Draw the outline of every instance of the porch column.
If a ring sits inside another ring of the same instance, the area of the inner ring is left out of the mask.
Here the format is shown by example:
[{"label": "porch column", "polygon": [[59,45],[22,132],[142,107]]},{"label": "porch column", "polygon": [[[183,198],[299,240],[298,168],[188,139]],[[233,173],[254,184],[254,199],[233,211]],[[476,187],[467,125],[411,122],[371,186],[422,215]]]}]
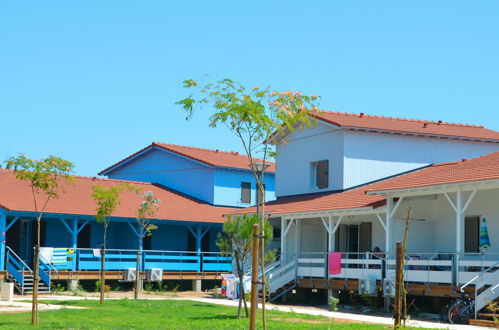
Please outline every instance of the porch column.
[{"label": "porch column", "polygon": [[456,253],[459,254],[462,252],[462,246],[461,242],[463,234],[463,217],[462,196],[462,192],[460,189],[457,193],[456,200]]},{"label": "porch column", "polygon": [[73,227],[72,232],[72,247],[75,251],[77,248],[78,230],[78,224],[77,219],[73,219],[73,224],[72,222]]},{"label": "porch column", "polygon": [[283,257],[285,254],[285,249],[286,243],[285,245],[286,231],[286,221],[282,216],[281,219],[281,240],[280,244],[281,256],[280,255],[281,260],[284,260]]},{"label": "porch column", "polygon": [[0,270],[5,270],[5,255],[6,237],[6,233],[7,229],[6,228],[7,216],[5,211],[1,210],[0,211],[0,230],[1,234],[0,241]]},{"label": "porch column", "polygon": [[391,237],[392,217],[393,203],[393,199],[391,196],[387,196],[386,215],[386,222],[385,227],[386,225],[385,232],[385,252],[388,256],[391,246]]},{"label": "porch column", "polygon": [[333,216],[329,215],[328,220],[328,228],[329,226],[328,233],[328,252],[333,252],[335,243],[334,240],[335,233],[333,231],[332,217]]},{"label": "porch column", "polygon": [[196,242],[196,249],[198,257],[200,254],[201,256],[201,240],[202,236],[201,231],[201,225],[198,224],[196,228],[196,236],[195,234]]}]

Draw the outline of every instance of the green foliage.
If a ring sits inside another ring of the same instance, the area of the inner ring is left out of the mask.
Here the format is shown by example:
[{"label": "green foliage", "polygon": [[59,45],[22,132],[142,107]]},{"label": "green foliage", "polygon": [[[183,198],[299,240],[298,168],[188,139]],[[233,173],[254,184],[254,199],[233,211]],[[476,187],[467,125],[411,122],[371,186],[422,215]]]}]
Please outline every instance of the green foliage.
[{"label": "green foliage", "polygon": [[339,298],[338,298],[331,296],[329,297],[329,301],[328,303],[331,311],[338,311]]},{"label": "green foliage", "polygon": [[[50,199],[59,197],[61,182],[69,183],[73,183],[75,179],[71,176],[74,167],[73,163],[55,156],[51,156],[37,160],[33,160],[21,154],[11,158],[5,162],[7,169],[12,169],[17,179],[29,182],[32,190],[35,204],[35,212],[42,212]],[[44,193],[45,201],[40,210],[37,198],[40,193]]]},{"label": "green foliage", "polygon": [[137,211],[137,222],[140,228],[140,234],[141,238],[152,235],[152,231],[159,227],[150,223],[151,218],[154,216],[159,208],[160,199],[155,198],[152,192],[148,191],[142,195],[143,200],[140,205]]},{"label": "green foliage", "polygon": [[66,288],[60,283],[54,284],[56,283],[52,283],[51,288],[51,290],[55,293],[61,293],[66,291]]},{"label": "green foliage", "polygon": [[132,184],[123,183],[108,188],[104,186],[100,185],[96,185],[92,187],[92,197],[96,202],[98,206],[96,217],[97,222],[102,223],[106,223],[110,215],[117,209],[120,204],[120,195],[125,192],[133,192],[137,193],[141,190]]},{"label": "green foliage", "polygon": [[[229,216],[228,220],[224,222],[221,233],[218,234],[216,244],[222,254],[230,256],[231,255],[240,261],[242,265],[245,264],[247,258],[250,254],[252,250],[253,228],[254,224],[259,224],[260,220],[258,215],[249,215],[245,214],[242,216],[235,217]],[[273,236],[273,230],[269,221],[265,219],[263,233],[265,242],[265,246],[268,246]]]},{"label": "green foliage", "polygon": [[205,106],[210,106],[211,114],[209,118],[209,126],[216,127],[220,124],[224,125],[241,140],[249,162],[249,166],[255,176],[259,189],[263,191],[263,171],[259,172],[254,166],[259,160],[254,158],[260,153],[264,166],[268,157],[274,157],[275,153],[271,145],[267,142],[282,139],[285,133],[299,128],[303,129],[317,123],[315,117],[310,116],[311,112],[317,111],[319,97],[315,95],[307,96],[298,91],[287,91],[279,92],[268,86],[264,88],[255,87],[250,90],[241,84],[230,79],[225,79],[212,83],[199,85],[196,81],[191,79],[183,81],[183,87],[192,91],[189,96],[176,102],[185,111],[187,120],[191,118],[196,110]]},{"label": "green foliage", "polygon": [[145,283],[144,287],[144,291],[145,291],[150,293],[154,291],[153,290],[154,288],[152,283],[148,282],[146,283]]},{"label": "green foliage", "polygon": [[[101,287],[101,281],[99,280],[98,279],[95,283],[95,291],[98,292],[100,291]],[[104,290],[105,292],[109,292],[111,291],[111,287],[107,284],[104,285]]]}]

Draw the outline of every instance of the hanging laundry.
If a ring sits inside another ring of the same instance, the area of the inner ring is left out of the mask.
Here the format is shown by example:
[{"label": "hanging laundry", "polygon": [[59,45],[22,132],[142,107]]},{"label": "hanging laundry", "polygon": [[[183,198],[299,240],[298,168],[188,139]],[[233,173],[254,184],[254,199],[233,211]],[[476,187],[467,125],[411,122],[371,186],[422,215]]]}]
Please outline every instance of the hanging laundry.
[{"label": "hanging laundry", "polygon": [[63,264],[67,263],[67,248],[54,248],[53,250],[52,259],[52,263],[55,264]]},{"label": "hanging laundry", "polygon": [[329,259],[329,274],[332,275],[341,273],[341,263],[342,253],[340,252],[331,252],[330,251],[328,261]]}]

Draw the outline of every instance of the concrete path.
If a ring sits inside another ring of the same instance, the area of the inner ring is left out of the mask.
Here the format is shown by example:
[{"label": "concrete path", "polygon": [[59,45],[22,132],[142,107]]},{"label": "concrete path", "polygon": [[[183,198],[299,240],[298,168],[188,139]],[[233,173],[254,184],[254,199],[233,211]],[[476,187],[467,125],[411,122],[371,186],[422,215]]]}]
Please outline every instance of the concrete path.
[{"label": "concrete path", "polygon": [[[7,313],[27,312],[31,312],[32,308],[31,302],[27,302],[15,301],[11,302],[5,301],[0,301],[0,314]],[[38,304],[39,311],[54,310],[66,308],[67,309],[84,309],[85,307],[72,306],[54,305],[42,304]],[[27,299],[22,299],[25,300]]]}]

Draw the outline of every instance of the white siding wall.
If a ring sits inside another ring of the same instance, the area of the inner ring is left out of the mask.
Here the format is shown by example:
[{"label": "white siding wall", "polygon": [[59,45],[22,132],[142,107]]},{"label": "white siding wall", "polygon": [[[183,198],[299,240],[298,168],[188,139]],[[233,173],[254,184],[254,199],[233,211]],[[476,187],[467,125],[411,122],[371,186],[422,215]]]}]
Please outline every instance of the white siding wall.
[{"label": "white siding wall", "polygon": [[[408,252],[431,252],[452,253],[456,251],[456,215],[444,195],[439,194],[435,199],[421,199],[404,201],[394,217],[398,219],[403,219],[408,207],[412,205],[413,211],[413,215],[415,219],[424,219],[427,221],[421,222],[415,221],[411,223],[409,231]],[[478,191],[466,212],[464,216],[482,216],[486,218],[492,247],[486,251],[492,253],[499,253],[499,189],[487,190]],[[402,240],[404,226],[403,221],[395,220],[392,241]],[[464,250],[464,236],[462,236],[461,241],[463,245],[462,249]],[[470,192],[465,192],[464,196],[468,196]],[[450,194],[454,198],[455,194]]]},{"label": "white siding wall", "polygon": [[320,219],[315,218],[313,219],[306,219],[302,220],[301,229],[301,252],[327,252],[327,234],[325,229]]},{"label": "white siding wall", "polygon": [[344,140],[344,171],[343,188],[348,188],[415,169],[429,164],[459,160],[465,158],[478,157],[492,152],[499,151],[499,143],[476,142],[434,138],[352,131],[343,132]]},{"label": "white siding wall", "polygon": [[[286,143],[279,144],[276,149],[277,153],[276,190],[276,196],[281,196],[310,193],[321,191],[336,190],[341,189],[343,185],[343,133],[339,130],[327,125],[319,124],[319,125],[309,129],[295,131],[287,136]],[[310,163],[318,160],[329,160],[329,184],[328,188],[319,190],[311,189],[310,176]]]}]

